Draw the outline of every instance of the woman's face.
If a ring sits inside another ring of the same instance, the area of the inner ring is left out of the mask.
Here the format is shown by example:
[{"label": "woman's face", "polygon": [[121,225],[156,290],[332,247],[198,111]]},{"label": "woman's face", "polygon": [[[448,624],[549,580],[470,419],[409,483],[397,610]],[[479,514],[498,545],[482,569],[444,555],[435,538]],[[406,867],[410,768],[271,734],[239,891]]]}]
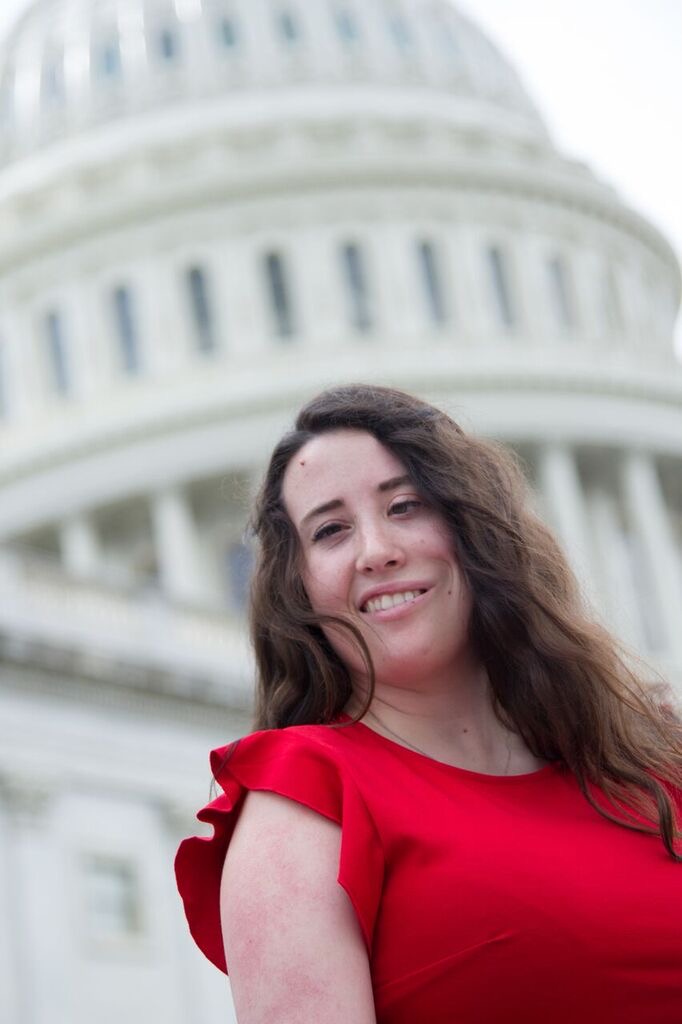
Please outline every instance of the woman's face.
[{"label": "woman's face", "polygon": [[[292,458],[285,473],[282,494],[285,507],[298,533],[301,548],[303,582],[313,610],[350,619],[361,629],[372,656],[378,681],[399,685],[436,676],[450,678],[466,649],[471,601],[456,561],[445,519],[427,504],[409,478],[402,463],[372,435],[360,430],[343,429],[316,436]],[[327,626],[325,634],[354,677],[366,674],[361,656],[343,631]]]}]

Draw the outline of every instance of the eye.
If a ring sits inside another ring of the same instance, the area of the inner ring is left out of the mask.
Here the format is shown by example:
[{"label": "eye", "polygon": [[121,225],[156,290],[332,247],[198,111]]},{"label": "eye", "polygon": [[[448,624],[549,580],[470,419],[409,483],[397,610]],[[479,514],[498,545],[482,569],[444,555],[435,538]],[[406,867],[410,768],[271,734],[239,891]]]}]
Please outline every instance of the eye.
[{"label": "eye", "polygon": [[421,501],[414,499],[404,499],[394,503],[390,509],[390,513],[402,514],[409,511],[412,508],[420,507],[423,503]]},{"label": "eye", "polygon": [[326,538],[327,537],[332,535],[342,528],[339,523],[331,523],[323,526],[316,530],[312,537],[312,541],[315,542]]}]

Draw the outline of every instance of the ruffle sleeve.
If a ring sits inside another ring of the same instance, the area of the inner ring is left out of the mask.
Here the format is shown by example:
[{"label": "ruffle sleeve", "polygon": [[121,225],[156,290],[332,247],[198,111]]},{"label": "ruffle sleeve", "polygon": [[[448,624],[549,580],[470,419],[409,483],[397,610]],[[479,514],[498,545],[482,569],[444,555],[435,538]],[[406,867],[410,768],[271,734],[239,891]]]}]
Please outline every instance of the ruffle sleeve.
[{"label": "ruffle sleeve", "polygon": [[357,785],[335,750],[323,740],[305,734],[306,726],[256,732],[210,752],[210,765],[223,793],[196,813],[197,820],[213,825],[213,836],[193,836],[182,841],[175,857],[175,876],[191,935],[206,957],[223,972],[227,973],[220,918],[220,884],[225,855],[247,790],[270,791],[298,802],[340,825],[342,834],[337,881],[346,891],[356,912],[369,955],[383,881],[384,861],[380,839],[373,821]]}]

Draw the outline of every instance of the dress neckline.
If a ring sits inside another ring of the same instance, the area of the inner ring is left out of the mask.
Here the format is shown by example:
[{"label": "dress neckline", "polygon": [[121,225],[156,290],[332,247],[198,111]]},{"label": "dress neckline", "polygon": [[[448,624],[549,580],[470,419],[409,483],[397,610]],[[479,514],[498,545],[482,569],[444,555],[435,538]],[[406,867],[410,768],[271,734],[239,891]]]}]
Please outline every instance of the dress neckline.
[{"label": "dress neckline", "polygon": [[557,761],[550,762],[541,768],[531,772],[508,775],[497,775],[473,771],[438,760],[395,741],[385,736],[366,724],[362,721],[355,722],[346,712],[341,712],[335,720],[340,721],[353,722],[354,726],[375,737],[378,742],[405,753],[408,757],[417,758],[420,763],[426,762],[465,777],[491,783],[500,783],[505,785],[517,782],[526,782],[537,779],[543,779],[554,774],[560,766],[561,762]]}]

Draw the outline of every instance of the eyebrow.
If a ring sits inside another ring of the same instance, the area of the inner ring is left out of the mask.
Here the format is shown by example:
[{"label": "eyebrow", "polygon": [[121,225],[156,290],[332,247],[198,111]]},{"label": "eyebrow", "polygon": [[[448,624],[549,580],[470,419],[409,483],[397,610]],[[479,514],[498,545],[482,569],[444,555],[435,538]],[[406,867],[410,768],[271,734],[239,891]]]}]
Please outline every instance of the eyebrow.
[{"label": "eyebrow", "polygon": [[[303,518],[301,522],[301,526],[306,524],[315,517],[330,511],[343,507],[345,503],[343,499],[337,498],[324,503],[308,512]],[[381,483],[377,486],[377,492],[382,493],[396,488],[406,483],[411,482],[410,476],[406,474],[401,476],[393,477]]]}]

